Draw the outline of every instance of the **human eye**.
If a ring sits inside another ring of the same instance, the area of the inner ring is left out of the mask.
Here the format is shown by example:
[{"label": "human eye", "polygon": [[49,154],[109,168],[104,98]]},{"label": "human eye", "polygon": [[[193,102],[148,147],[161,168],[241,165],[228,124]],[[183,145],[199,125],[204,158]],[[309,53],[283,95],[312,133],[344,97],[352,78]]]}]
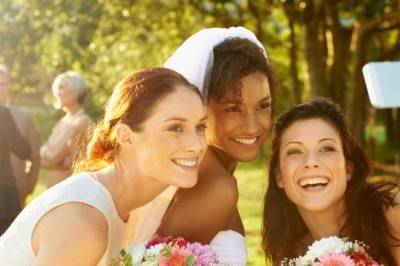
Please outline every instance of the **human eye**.
[{"label": "human eye", "polygon": [[226,112],[241,112],[241,110],[240,106],[236,105],[235,106],[231,106],[226,108],[225,111]]},{"label": "human eye", "polygon": [[302,154],[301,150],[296,148],[291,148],[286,151],[286,155],[297,155]]},{"label": "human eye", "polygon": [[268,109],[271,107],[271,103],[269,102],[264,102],[266,103],[261,103],[258,107],[257,105],[257,110],[261,110]]},{"label": "human eye", "polygon": [[200,124],[196,126],[196,131],[200,133],[204,133],[205,129],[207,128],[206,125],[207,124]]},{"label": "human eye", "polygon": [[321,147],[319,151],[322,152],[333,152],[337,150],[332,146],[324,146],[322,147]]},{"label": "human eye", "polygon": [[183,132],[183,128],[182,126],[178,124],[175,124],[170,126],[166,129],[169,131],[176,132]]}]

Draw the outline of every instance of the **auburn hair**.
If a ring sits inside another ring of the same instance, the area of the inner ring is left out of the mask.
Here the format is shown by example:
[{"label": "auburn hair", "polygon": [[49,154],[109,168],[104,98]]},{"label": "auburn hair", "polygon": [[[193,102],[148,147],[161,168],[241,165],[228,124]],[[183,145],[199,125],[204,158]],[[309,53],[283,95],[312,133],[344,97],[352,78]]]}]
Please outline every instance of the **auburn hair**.
[{"label": "auburn hair", "polygon": [[143,122],[150,116],[159,102],[168,95],[175,91],[177,86],[182,86],[196,93],[201,98],[202,98],[198,88],[190,83],[181,75],[170,69],[157,67],[141,70],[126,77],[118,83],[106,105],[104,116],[91,131],[86,141],[86,151],[82,150],[80,155],[74,166],[74,172],[86,171],[99,169],[113,162],[118,151],[119,145],[116,139],[114,127],[118,123],[123,123],[129,126],[132,131],[137,132],[141,132]]}]

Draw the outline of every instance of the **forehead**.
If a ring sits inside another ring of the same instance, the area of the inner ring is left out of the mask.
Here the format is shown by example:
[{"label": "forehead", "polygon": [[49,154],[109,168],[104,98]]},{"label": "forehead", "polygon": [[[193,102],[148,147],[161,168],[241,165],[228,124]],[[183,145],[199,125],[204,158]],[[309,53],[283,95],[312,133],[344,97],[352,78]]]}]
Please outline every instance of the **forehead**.
[{"label": "forehead", "polygon": [[227,102],[247,102],[258,101],[267,97],[270,97],[270,88],[268,79],[266,75],[262,73],[257,71],[248,75],[244,77],[240,80],[240,92],[235,90],[228,90],[226,94],[222,97],[221,101],[222,103]]},{"label": "forehead", "polygon": [[156,105],[153,110],[151,115],[148,120],[158,123],[162,122],[173,117],[180,118],[188,120],[195,120],[197,121],[204,117],[204,107],[201,99],[199,95],[190,89],[186,87],[181,85],[176,87],[174,91],[164,96]]},{"label": "forehead", "polygon": [[282,139],[281,143],[284,144],[291,141],[296,141],[305,143],[310,142],[317,142],[324,138],[330,138],[337,141],[338,143],[342,142],[340,136],[337,130],[331,123],[324,120],[320,118],[313,118],[311,119],[300,120],[293,123],[284,131],[282,135]]}]

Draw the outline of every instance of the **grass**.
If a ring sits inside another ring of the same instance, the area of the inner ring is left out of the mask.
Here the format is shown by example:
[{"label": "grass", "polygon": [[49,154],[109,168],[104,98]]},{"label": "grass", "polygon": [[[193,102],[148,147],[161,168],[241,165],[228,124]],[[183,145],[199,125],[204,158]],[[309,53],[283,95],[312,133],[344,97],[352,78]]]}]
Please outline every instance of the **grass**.
[{"label": "grass", "polygon": [[[266,175],[267,177],[267,168],[259,163],[255,161],[254,163],[240,164],[235,172],[238,182],[240,194],[239,205],[239,210],[246,230],[249,262],[248,260],[248,266],[267,266],[265,259],[264,254],[261,248],[261,230],[262,216],[263,198],[267,182]],[[41,170],[39,180],[32,194],[28,197],[27,202],[29,202],[46,190],[46,187],[44,179],[44,172]]]},{"label": "grass", "polygon": [[267,167],[257,162],[254,163],[240,164],[235,172],[238,182],[240,196],[239,201],[239,210],[245,227],[248,250],[248,256],[249,260],[247,265],[252,266],[263,266],[267,265],[264,254],[261,247],[261,228],[262,222],[263,200],[267,182]]}]

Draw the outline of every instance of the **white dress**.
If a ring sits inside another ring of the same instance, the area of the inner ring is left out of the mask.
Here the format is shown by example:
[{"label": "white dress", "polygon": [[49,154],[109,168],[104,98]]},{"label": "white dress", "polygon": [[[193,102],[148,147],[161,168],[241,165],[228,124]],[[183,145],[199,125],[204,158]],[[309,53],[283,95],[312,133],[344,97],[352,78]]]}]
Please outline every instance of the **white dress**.
[{"label": "white dress", "polygon": [[[170,187],[150,202],[142,207],[130,212],[130,216],[127,227],[124,246],[129,246],[141,243],[151,238],[155,234],[168,207],[177,189],[176,187]],[[220,263],[232,266],[245,266],[247,263],[247,249],[245,237],[235,231],[229,230],[219,232],[213,239],[210,244],[212,248],[217,254],[220,260]]]},{"label": "white dress", "polygon": [[106,217],[108,224],[108,245],[106,251],[98,265],[103,266],[107,265],[108,260],[117,256],[122,246],[123,239],[125,232],[125,225],[119,216],[109,191],[99,182],[87,173],[81,173],[71,177],[52,187],[29,204],[18,216],[6,232],[0,238],[0,266],[8,266],[12,265],[25,266],[29,266],[33,264],[35,257],[31,244],[32,233],[37,223],[49,210],[68,202],[79,202],[87,204],[97,209]]}]

